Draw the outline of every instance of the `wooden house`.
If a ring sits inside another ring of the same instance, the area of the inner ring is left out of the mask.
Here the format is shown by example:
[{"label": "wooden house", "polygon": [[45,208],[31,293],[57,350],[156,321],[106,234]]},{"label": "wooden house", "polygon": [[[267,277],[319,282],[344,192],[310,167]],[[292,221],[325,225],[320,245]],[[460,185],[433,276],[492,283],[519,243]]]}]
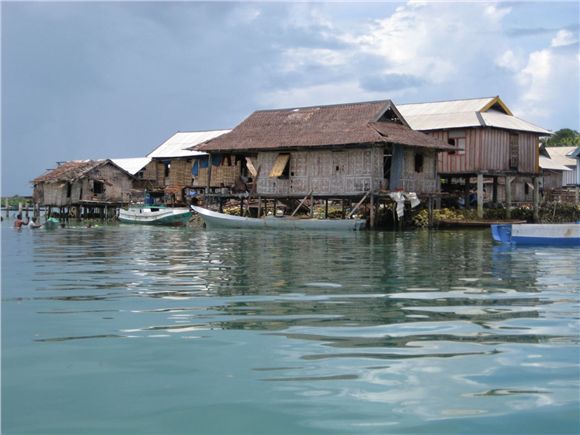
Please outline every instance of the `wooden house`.
[{"label": "wooden house", "polygon": [[133,185],[133,176],[107,158],[106,160],[93,160],[71,161],[59,163],[57,167],[36,178],[32,182],[34,186],[33,195],[34,203],[50,208],[60,208],[60,215],[80,217],[82,207],[93,209],[98,209],[102,212],[119,206],[128,201]]},{"label": "wooden house", "polygon": [[[456,148],[438,155],[438,173],[447,182],[443,189],[458,182],[470,190],[472,180],[476,180],[479,211],[483,214],[483,187],[486,180],[491,183],[490,197],[494,203],[503,200],[509,203],[520,201],[531,201],[534,192],[538,191],[540,171],[539,164],[539,137],[549,135],[549,131],[514,116],[500,98],[496,97],[412,104],[402,104],[397,106],[402,114],[413,129],[427,133]],[[500,179],[509,187],[502,192]]]},{"label": "wooden house", "polygon": [[379,192],[398,191],[415,192],[419,194],[431,194],[438,191],[438,178],[436,170],[437,152],[454,148],[437,139],[412,130],[390,100],[370,102],[256,111],[230,132],[208,141],[197,148],[214,156],[226,156],[242,162],[242,176],[254,179],[256,195],[265,198],[301,198],[308,195],[319,198],[356,198],[371,193],[371,197]]},{"label": "wooden house", "polygon": [[542,146],[540,149],[539,164],[542,174],[541,190],[545,193],[558,189],[566,185],[568,181],[572,178],[570,174],[574,172],[572,168],[563,164],[568,162],[563,162],[558,158],[554,152],[554,157],[553,159],[547,148]]},{"label": "wooden house", "polygon": [[127,158],[111,159],[112,162],[133,176],[133,196],[137,196],[142,199],[144,191],[154,189],[157,187],[156,178],[157,174],[155,161],[148,157],[139,157],[137,158]]},{"label": "wooden house", "polygon": [[[151,193],[155,193],[169,197],[177,203],[185,202],[188,190],[207,186],[207,179],[208,157],[207,153],[195,150],[196,146],[206,141],[219,136],[231,130],[215,130],[213,131],[185,132],[177,132],[147,155],[152,161],[152,169],[154,173],[155,187],[150,189]],[[216,178],[221,177],[225,183],[233,183],[239,171],[239,164],[237,168],[225,168],[214,171]]]}]

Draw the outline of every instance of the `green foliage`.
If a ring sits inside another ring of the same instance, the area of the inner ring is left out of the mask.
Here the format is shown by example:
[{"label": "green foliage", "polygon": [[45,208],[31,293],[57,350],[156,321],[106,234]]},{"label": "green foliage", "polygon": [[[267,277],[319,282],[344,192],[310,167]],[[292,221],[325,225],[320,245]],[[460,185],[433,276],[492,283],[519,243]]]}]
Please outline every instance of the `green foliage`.
[{"label": "green foliage", "polygon": [[8,202],[8,204],[10,208],[17,208],[20,202],[25,208],[28,204],[28,206],[32,206],[33,204],[32,198],[28,197],[14,196],[12,197],[6,197],[8,198],[2,197],[1,199],[1,203],[2,207],[4,207],[6,203],[6,199]]},{"label": "green foliage", "polygon": [[580,134],[578,131],[566,128],[556,131],[552,136],[541,138],[542,145],[555,147],[560,146],[580,146]]}]

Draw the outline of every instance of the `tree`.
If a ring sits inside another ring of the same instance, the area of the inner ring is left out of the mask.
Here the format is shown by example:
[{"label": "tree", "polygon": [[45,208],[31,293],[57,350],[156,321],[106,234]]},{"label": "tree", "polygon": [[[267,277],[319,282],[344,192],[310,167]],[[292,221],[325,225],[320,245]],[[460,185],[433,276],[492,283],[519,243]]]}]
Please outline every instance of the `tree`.
[{"label": "tree", "polygon": [[546,146],[550,147],[575,146],[580,146],[580,134],[578,131],[566,128],[557,131],[551,136],[541,138],[541,143]]}]

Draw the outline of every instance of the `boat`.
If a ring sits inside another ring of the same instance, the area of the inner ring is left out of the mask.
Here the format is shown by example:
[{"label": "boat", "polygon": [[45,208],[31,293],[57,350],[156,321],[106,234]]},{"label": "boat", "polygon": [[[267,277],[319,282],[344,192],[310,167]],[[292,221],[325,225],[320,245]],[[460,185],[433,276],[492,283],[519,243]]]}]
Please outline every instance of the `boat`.
[{"label": "boat", "polygon": [[120,208],[118,217],[120,222],[130,224],[158,225],[171,226],[183,226],[188,223],[193,213],[189,208],[173,208],[161,206],[143,206],[141,207],[132,207],[128,209]]},{"label": "boat", "polygon": [[520,245],[541,245],[580,246],[580,223],[569,223],[565,224],[499,224],[491,226],[491,230],[493,239],[498,242]]},{"label": "boat", "polygon": [[362,219],[325,219],[284,217],[268,216],[261,218],[242,217],[238,216],[225,214],[192,205],[191,208],[200,215],[208,229],[252,229],[297,230],[336,231],[354,231],[364,229],[366,225],[366,220]]}]

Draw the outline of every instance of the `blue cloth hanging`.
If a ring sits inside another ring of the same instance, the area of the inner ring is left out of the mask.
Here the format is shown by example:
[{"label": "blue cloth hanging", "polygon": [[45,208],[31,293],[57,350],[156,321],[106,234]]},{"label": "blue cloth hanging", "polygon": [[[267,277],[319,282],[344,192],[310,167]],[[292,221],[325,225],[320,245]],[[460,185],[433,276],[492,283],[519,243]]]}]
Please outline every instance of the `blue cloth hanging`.
[{"label": "blue cloth hanging", "polygon": [[212,160],[212,166],[220,166],[222,162],[223,158],[223,155],[221,154],[214,154],[211,156]]},{"label": "blue cloth hanging", "polygon": [[193,177],[197,177],[199,174],[199,161],[196,159],[193,164],[192,169],[192,175]]},{"label": "blue cloth hanging", "polygon": [[201,159],[200,160],[200,168],[208,168],[208,158],[206,157]]}]

